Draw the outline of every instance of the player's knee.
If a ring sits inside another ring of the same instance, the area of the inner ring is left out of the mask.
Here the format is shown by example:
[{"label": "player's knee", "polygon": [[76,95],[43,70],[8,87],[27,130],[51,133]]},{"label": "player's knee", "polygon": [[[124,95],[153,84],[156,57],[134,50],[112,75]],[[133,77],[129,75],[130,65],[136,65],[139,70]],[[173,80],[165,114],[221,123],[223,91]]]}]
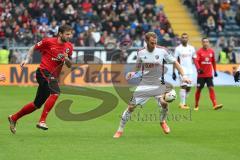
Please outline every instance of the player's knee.
[{"label": "player's knee", "polygon": [[213,86],[209,86],[208,88],[209,90],[213,90],[215,88]]},{"label": "player's knee", "polygon": [[128,106],[128,110],[131,112],[133,112],[136,107],[135,105],[129,104]]},{"label": "player's knee", "polygon": [[60,95],[60,93],[54,93],[56,94],[51,94],[50,96],[57,99]]},{"label": "player's knee", "polygon": [[44,103],[35,103],[34,101],[33,105],[34,103],[34,108],[36,109],[40,109],[43,104]]},{"label": "player's knee", "polygon": [[168,107],[168,103],[164,101],[160,101],[160,105],[158,105],[164,108],[167,108]]},{"label": "player's knee", "polygon": [[187,87],[188,86],[184,85],[180,87],[182,88],[180,89],[185,89],[186,91]]},{"label": "player's knee", "polygon": [[190,92],[191,91],[191,87],[187,87],[186,90],[186,92]]},{"label": "player's knee", "polygon": [[204,86],[200,86],[196,88],[198,89],[197,90],[201,91],[202,90]]}]

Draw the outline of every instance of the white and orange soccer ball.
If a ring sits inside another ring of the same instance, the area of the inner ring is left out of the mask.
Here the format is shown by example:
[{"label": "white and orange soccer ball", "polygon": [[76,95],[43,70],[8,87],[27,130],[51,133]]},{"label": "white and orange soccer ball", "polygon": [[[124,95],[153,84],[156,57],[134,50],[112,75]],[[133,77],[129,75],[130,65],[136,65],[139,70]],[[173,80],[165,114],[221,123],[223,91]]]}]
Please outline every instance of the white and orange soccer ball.
[{"label": "white and orange soccer ball", "polygon": [[177,97],[176,92],[173,88],[170,92],[165,93],[164,98],[165,101],[171,103],[169,102],[173,102]]}]

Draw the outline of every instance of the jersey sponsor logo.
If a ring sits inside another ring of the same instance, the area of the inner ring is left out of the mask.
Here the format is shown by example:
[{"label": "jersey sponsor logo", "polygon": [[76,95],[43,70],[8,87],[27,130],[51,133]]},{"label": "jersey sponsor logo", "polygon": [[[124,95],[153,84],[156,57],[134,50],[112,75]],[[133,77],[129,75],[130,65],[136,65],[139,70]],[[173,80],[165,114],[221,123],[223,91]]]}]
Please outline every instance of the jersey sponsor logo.
[{"label": "jersey sponsor logo", "polygon": [[66,48],[65,53],[69,53],[70,49],[68,48]]},{"label": "jersey sponsor logo", "polygon": [[207,61],[202,61],[201,64],[211,64],[211,62]]},{"label": "jersey sponsor logo", "polygon": [[158,63],[144,63],[144,65],[143,63],[144,67],[148,68],[152,68],[156,66],[160,66],[159,65]]},{"label": "jersey sponsor logo", "polygon": [[155,55],[155,57],[158,61],[159,58],[159,55]]},{"label": "jersey sponsor logo", "polygon": [[182,59],[183,58],[190,57],[190,54],[186,53],[182,53],[184,54],[181,54]]},{"label": "jersey sponsor logo", "polygon": [[64,59],[64,54],[61,53],[60,52],[56,58],[54,57],[52,57],[52,60],[55,61],[62,61],[63,57]]}]

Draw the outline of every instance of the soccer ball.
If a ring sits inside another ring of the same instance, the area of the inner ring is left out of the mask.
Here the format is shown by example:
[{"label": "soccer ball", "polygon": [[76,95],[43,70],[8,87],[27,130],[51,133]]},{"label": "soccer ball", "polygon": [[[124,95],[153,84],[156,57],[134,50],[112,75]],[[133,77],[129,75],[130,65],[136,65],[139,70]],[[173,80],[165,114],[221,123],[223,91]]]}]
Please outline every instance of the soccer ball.
[{"label": "soccer ball", "polygon": [[172,102],[173,101],[177,98],[175,90],[172,89],[170,92],[165,93],[164,98],[165,101],[168,102]]}]

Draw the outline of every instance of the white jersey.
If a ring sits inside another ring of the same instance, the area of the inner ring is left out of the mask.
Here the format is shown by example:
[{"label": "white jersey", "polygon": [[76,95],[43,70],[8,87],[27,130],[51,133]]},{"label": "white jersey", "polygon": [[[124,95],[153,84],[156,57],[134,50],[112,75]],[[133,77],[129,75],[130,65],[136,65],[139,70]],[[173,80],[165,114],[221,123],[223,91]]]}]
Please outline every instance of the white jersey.
[{"label": "white jersey", "polygon": [[175,48],[175,52],[174,54],[175,58],[179,58],[180,60],[180,64],[182,67],[184,71],[184,74],[188,75],[193,74],[193,58],[196,58],[196,52],[193,46],[192,46],[188,44],[186,45],[188,46],[184,46],[181,44]]},{"label": "white jersey", "polygon": [[[142,72],[142,77],[141,81],[136,88],[134,94],[133,92],[133,97],[130,102],[131,104],[138,105],[143,105],[149,98],[150,97],[155,97],[158,101],[159,103],[159,96],[173,89],[172,85],[168,83],[163,84],[162,85],[161,80],[163,65],[163,60],[165,60],[165,63],[174,63],[176,60],[174,56],[170,53],[170,51],[163,47],[157,46],[156,46],[152,52],[149,52],[146,47],[138,51],[137,58],[137,65],[141,66]],[[165,73],[167,68],[165,68],[164,71]]]},{"label": "white jersey", "polygon": [[151,52],[148,51],[146,47],[138,51],[137,58],[137,64],[141,64],[142,74],[142,80],[146,82],[154,82],[162,76],[162,69],[163,61],[164,59],[166,63],[173,63],[177,60],[175,58],[168,49],[165,48],[160,46],[156,46],[154,50]]}]

